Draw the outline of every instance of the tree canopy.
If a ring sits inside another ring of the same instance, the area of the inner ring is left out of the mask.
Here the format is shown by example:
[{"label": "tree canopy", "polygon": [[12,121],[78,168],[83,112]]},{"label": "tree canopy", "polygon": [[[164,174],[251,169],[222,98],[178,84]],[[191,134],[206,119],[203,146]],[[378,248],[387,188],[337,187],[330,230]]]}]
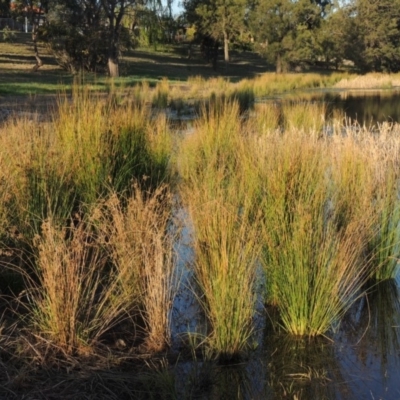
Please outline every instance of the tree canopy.
[{"label": "tree canopy", "polygon": [[[161,41],[171,41],[178,26],[184,29],[192,29],[212,43],[212,52],[217,52],[218,46],[222,43],[225,62],[229,63],[231,46],[245,41],[274,64],[277,72],[317,65],[338,66],[345,61],[353,64],[359,71],[378,71],[395,72],[400,70],[400,0],[182,0],[183,14],[179,19],[174,20],[172,9],[173,0],[14,0],[14,12],[29,18],[32,28],[32,36],[37,63],[35,69],[42,65],[37,44],[38,39],[45,41],[61,66],[71,71],[83,69],[90,71],[108,71],[110,76],[119,76],[119,59],[123,51],[138,42],[142,45],[156,45]],[[4,16],[10,8],[8,0],[0,0],[0,11]],[[40,19],[45,14],[45,23]]]}]

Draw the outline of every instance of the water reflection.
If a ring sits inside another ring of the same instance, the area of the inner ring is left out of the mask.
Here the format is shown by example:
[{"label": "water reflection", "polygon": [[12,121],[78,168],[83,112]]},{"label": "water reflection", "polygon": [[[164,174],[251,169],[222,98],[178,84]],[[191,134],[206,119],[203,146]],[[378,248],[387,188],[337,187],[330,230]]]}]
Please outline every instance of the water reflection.
[{"label": "water reflection", "polygon": [[259,345],[247,358],[233,365],[221,365],[214,361],[208,361],[201,357],[179,362],[174,366],[174,374],[177,386],[178,398],[187,399],[291,399],[323,399],[336,400],[359,399],[400,399],[400,388],[398,381],[400,362],[400,292],[398,284],[394,281],[385,281],[374,286],[350,311],[337,332],[332,332],[329,339],[325,337],[309,338],[298,338],[287,335],[279,330],[276,316],[269,314]]},{"label": "water reflection", "polygon": [[340,399],[348,398],[350,390],[347,386],[346,381],[342,375],[338,361],[335,355],[335,350],[334,343],[323,337],[315,338],[297,338],[279,335],[272,338],[265,338],[270,344],[270,349],[268,369],[268,380],[271,390],[274,394],[274,398],[285,399]]},{"label": "water reflection", "polygon": [[332,111],[341,111],[352,121],[356,121],[360,124],[368,127],[376,126],[386,121],[393,122],[400,122],[400,93],[392,91],[382,91],[378,92],[355,92],[327,93],[322,96],[322,100],[328,104],[328,108]]},{"label": "water reflection", "polygon": [[280,104],[288,102],[294,103],[298,102],[325,103],[327,110],[326,121],[332,118],[346,119],[349,123],[357,123],[363,126],[370,127],[375,127],[385,122],[391,122],[396,123],[400,122],[400,91],[396,90],[364,91],[323,90],[315,91],[299,92],[290,94],[286,94],[280,97],[258,99],[258,105],[263,104]]},{"label": "water reflection", "polygon": [[363,297],[345,320],[341,337],[341,345],[337,347],[342,369],[346,375],[352,378],[352,387],[359,399],[364,395],[368,397],[371,392],[376,398],[395,399],[400,399],[400,388],[398,382],[398,369],[400,365],[400,292],[396,280],[388,280],[375,285],[367,296]]}]

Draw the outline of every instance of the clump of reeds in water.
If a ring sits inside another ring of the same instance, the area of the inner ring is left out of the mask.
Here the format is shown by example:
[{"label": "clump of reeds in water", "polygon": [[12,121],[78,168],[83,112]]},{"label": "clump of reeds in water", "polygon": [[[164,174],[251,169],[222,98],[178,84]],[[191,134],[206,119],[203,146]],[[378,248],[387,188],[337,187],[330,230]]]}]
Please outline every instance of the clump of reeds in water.
[{"label": "clump of reeds in water", "polygon": [[87,89],[75,87],[72,100],[62,95],[57,108],[53,113],[50,121],[33,123],[21,119],[10,123],[4,128],[8,133],[0,137],[0,158],[6,160],[2,173],[7,179],[7,190],[5,184],[0,188],[4,196],[3,213],[10,226],[14,226],[27,240],[40,230],[41,220],[51,217],[57,223],[65,222],[71,214],[83,204],[89,205],[108,192],[110,188],[119,192],[130,191],[133,178],[145,181],[145,186],[150,189],[161,181],[167,181],[169,174],[168,168],[172,143],[167,124],[160,119],[151,121],[144,105],[128,102],[121,106],[117,106],[106,97],[93,94]]},{"label": "clump of reeds in water", "polygon": [[323,103],[313,103],[302,101],[303,102],[283,103],[282,110],[285,130],[304,131],[320,135],[322,134],[325,122],[326,110],[326,105]]},{"label": "clump of reeds in water", "polygon": [[158,108],[165,108],[168,106],[169,102],[169,94],[170,88],[169,84],[168,79],[164,78],[163,80],[156,85],[155,91],[153,97],[152,103],[153,107]]},{"label": "clump of reeds in water", "polygon": [[173,240],[173,231],[169,228],[172,218],[172,194],[166,185],[162,185],[151,194],[143,192],[136,184],[132,196],[127,199],[120,200],[115,193],[98,207],[95,213],[102,243],[110,257],[118,278],[121,295],[125,300],[128,310],[131,303],[141,314],[145,325],[146,338],[145,347],[147,351],[157,352],[165,348],[169,343],[170,334],[169,325],[169,313],[177,283],[174,267]]},{"label": "clump of reeds in water", "polygon": [[[144,330],[149,329],[148,347],[152,352],[168,343],[168,330],[166,318],[160,315],[166,310],[161,306],[162,300],[156,300],[157,294],[143,289],[146,284],[141,280],[141,286],[130,289],[130,301],[126,297],[117,266],[112,264],[111,247],[106,249],[100,242],[101,234],[106,228],[93,223],[90,212],[112,194],[121,201],[120,211],[124,213],[136,207],[137,227],[140,214],[148,216],[147,224],[137,228],[136,252],[140,248],[142,253],[131,259],[136,260],[146,254],[145,264],[150,268],[142,278],[149,283],[155,275],[165,283],[157,288],[154,279],[150,285],[166,299],[169,278],[161,274],[172,269],[165,224],[170,214],[170,196],[167,188],[158,189],[161,181],[168,183],[172,139],[165,119],[150,120],[143,104],[127,102],[119,105],[108,97],[93,94],[86,89],[75,87],[72,99],[61,96],[58,106],[47,122],[19,120],[11,121],[4,127],[8,135],[0,135],[0,159],[4,159],[2,175],[7,178],[8,185],[1,185],[0,196],[5,225],[1,237],[2,243],[17,249],[20,258],[8,260],[8,266],[23,275],[31,304],[31,321],[38,335],[45,337],[68,353],[79,352],[86,346],[91,347],[117,321],[127,317],[134,307],[136,314],[143,313]],[[152,315],[151,304],[156,305],[159,321]],[[139,241],[144,238],[146,229],[147,243]],[[144,252],[145,245],[152,246]],[[103,224],[110,221],[103,217]]]},{"label": "clump of reeds in water", "polygon": [[264,147],[257,144],[261,182],[264,194],[260,204],[264,217],[264,241],[263,262],[266,276],[267,294],[267,302],[274,304],[278,307],[284,328],[292,334],[313,336],[325,333],[334,324],[340,321],[341,316],[351,305],[367,274],[364,267],[359,265],[360,255],[363,248],[362,236],[358,236],[358,221],[350,221],[346,229],[338,230],[335,221],[335,209],[330,207],[330,199],[331,183],[327,173],[329,169],[327,147],[324,141],[311,139],[307,134],[294,135],[287,133],[280,137],[271,138]]},{"label": "clump of reeds in water", "polygon": [[248,155],[241,136],[238,105],[225,102],[220,108],[207,110],[197,125],[196,133],[190,136],[182,145],[180,170],[183,177],[182,194],[194,228],[193,245],[195,251],[194,272],[200,291],[199,298],[203,306],[210,324],[208,337],[206,341],[210,351],[220,357],[230,358],[238,355],[247,348],[252,330],[252,320],[254,312],[255,296],[254,289],[255,275],[260,248],[258,226],[250,175],[246,182],[245,169]]},{"label": "clump of reeds in water", "polygon": [[174,287],[172,239],[167,228],[171,215],[171,195],[166,187],[161,187],[152,194],[144,194],[137,185],[131,197],[121,200],[114,194],[94,207],[93,212],[81,220],[77,217],[69,227],[60,227],[50,220],[44,221],[41,233],[35,239],[33,248],[35,255],[34,265],[35,279],[25,274],[30,307],[30,319],[35,333],[68,355],[94,352],[95,348],[112,328],[125,319],[132,322],[132,332],[137,332],[138,338],[144,338],[146,351],[159,352],[169,343],[169,310],[172,299]]},{"label": "clump of reeds in water", "polygon": [[280,105],[274,102],[266,103],[261,102],[259,103],[255,103],[254,108],[254,112],[250,114],[249,119],[247,125],[247,129],[253,134],[258,135],[256,136],[262,135],[275,134],[281,130],[281,122],[282,118],[281,114]]},{"label": "clump of reeds in water", "polygon": [[370,215],[370,224],[362,231],[366,237],[365,262],[369,263],[372,277],[379,280],[394,278],[397,274],[400,242],[399,220],[400,216],[398,192],[399,179],[398,168],[398,156],[399,144],[398,131],[393,130],[388,134],[386,126],[380,126],[378,132],[371,132],[358,126],[346,126],[346,136],[341,135],[333,137],[337,150],[333,159],[331,172],[335,190],[334,200],[337,210],[337,223],[342,226],[352,219],[360,219],[364,215]]}]

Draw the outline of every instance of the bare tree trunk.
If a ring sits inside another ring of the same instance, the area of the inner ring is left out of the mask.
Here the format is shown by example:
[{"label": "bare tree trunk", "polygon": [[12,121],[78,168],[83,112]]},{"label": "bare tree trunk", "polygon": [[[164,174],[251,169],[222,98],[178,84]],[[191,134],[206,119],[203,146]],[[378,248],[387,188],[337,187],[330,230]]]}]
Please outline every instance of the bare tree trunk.
[{"label": "bare tree trunk", "polygon": [[119,49],[120,31],[121,27],[122,19],[125,13],[125,7],[126,5],[125,0],[102,0],[103,8],[107,15],[109,22],[108,33],[109,31],[108,58],[108,68],[110,77],[119,77]]},{"label": "bare tree trunk", "polygon": [[108,61],[108,65],[109,73],[110,77],[119,77],[119,62],[117,58],[110,56],[109,55]]},{"label": "bare tree trunk", "polygon": [[230,60],[229,55],[229,39],[228,35],[226,31],[225,30],[223,34],[224,36],[224,59],[226,64],[228,64]]},{"label": "bare tree trunk", "polygon": [[39,54],[38,45],[37,46],[38,38],[38,33],[39,23],[41,12],[41,7],[38,12],[36,16],[34,13],[31,20],[32,22],[32,38],[34,54],[36,61],[36,63],[33,68],[33,71],[37,71],[42,65],[43,67],[43,62]]},{"label": "bare tree trunk", "polygon": [[280,54],[278,54],[276,58],[276,72],[277,74],[281,74],[283,71],[282,59]]},{"label": "bare tree trunk", "polygon": [[114,78],[119,77],[119,70],[118,37],[118,33],[116,32],[118,28],[114,24],[114,18],[110,23],[110,34],[111,38],[109,46],[108,57],[108,65],[109,73],[110,77]]}]

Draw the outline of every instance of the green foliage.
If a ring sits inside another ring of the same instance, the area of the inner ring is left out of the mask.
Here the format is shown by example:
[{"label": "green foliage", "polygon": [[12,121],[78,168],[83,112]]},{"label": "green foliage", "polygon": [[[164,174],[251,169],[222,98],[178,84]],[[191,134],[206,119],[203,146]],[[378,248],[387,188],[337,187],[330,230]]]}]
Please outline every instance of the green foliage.
[{"label": "green foliage", "polygon": [[[109,53],[109,33],[102,17],[102,10],[100,5],[96,3],[95,7],[79,5],[72,2],[54,6],[48,14],[47,23],[40,31],[40,36],[56,59],[57,63],[63,68],[74,73],[82,70],[94,72],[103,72],[106,70]],[[126,27],[120,27],[118,46],[120,51],[133,46],[133,42],[128,30]]]},{"label": "green foliage", "polygon": [[218,41],[222,41],[224,45],[224,53],[225,61],[229,62],[229,45],[237,40],[245,29],[245,19],[247,0],[209,0],[200,2],[196,0],[186,1],[185,6],[188,13],[190,22],[194,22],[200,32]]},{"label": "green foliage", "polygon": [[316,44],[316,35],[315,33],[321,22],[321,9],[319,5],[306,0],[295,2],[288,0],[265,0],[254,2],[249,19],[249,24],[258,46],[258,50],[262,53],[270,60],[275,63],[277,72],[285,72],[290,66],[290,64],[296,64],[303,60],[312,61],[314,57]]},{"label": "green foliage", "polygon": [[354,227],[338,232],[335,225],[335,219],[326,206],[330,195],[330,183],[326,173],[328,165],[327,149],[324,144],[301,135],[291,133],[292,139],[271,140],[272,149],[264,154],[266,166],[263,167],[264,193],[261,204],[264,213],[265,235],[264,262],[266,277],[268,302],[278,306],[284,327],[290,334],[313,336],[325,333],[333,325],[339,321],[344,311],[352,304],[354,297],[366,274],[358,264],[358,258],[363,248]]},{"label": "green foliage", "polygon": [[5,18],[9,17],[10,15],[10,7],[11,1],[9,0],[0,0],[0,17]]},{"label": "green foliage", "polygon": [[6,42],[14,42],[16,37],[16,36],[15,32],[11,30],[8,26],[7,26],[3,28],[2,33],[3,41]]},{"label": "green foliage", "polygon": [[371,262],[373,263],[375,272],[373,277],[377,280],[382,280],[395,279],[399,270],[400,244],[400,228],[399,224],[400,218],[400,204],[397,193],[398,189],[398,181],[389,167],[387,180],[379,188],[375,205],[378,214],[374,234],[369,243],[369,250],[372,257]]},{"label": "green foliage", "polygon": [[360,60],[355,60],[360,68],[367,70],[390,72],[396,72],[400,70],[400,13],[399,15],[400,4],[400,0],[382,0],[378,2],[369,0],[358,0],[356,3],[356,16],[355,27],[358,32],[361,48],[358,50],[361,55]]}]

